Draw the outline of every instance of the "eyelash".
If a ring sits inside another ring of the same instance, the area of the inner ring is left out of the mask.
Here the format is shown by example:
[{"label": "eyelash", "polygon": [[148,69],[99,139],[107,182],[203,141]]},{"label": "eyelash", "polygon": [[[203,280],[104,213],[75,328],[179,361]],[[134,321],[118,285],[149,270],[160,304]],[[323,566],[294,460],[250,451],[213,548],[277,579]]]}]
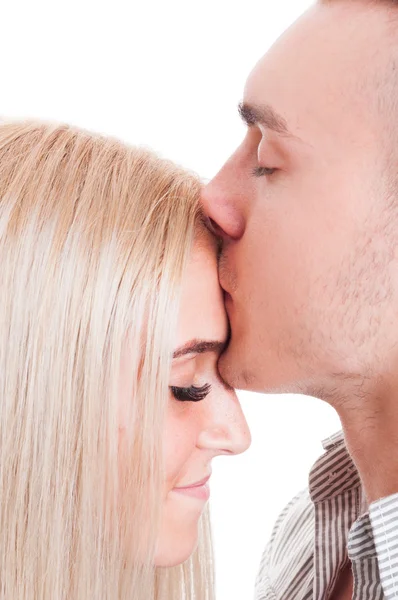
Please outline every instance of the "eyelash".
[{"label": "eyelash", "polygon": [[203,400],[209,393],[211,388],[211,384],[206,384],[200,387],[193,386],[187,387],[183,387],[169,386],[172,394],[176,400],[184,402],[186,401],[197,402]]},{"label": "eyelash", "polygon": [[273,174],[274,174],[277,169],[275,168],[265,167],[261,166],[257,166],[252,170],[252,174],[256,177],[269,176]]}]

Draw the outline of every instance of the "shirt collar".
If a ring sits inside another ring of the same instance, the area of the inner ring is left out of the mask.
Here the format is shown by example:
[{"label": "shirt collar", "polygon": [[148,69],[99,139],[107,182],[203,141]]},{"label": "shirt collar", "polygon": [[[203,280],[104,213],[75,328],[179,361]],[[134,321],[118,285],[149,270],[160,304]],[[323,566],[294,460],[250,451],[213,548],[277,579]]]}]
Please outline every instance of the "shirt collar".
[{"label": "shirt collar", "polygon": [[322,444],[325,450],[325,452],[316,462],[311,470],[309,478],[309,487],[311,499],[315,504],[337,496],[341,495],[346,491],[361,487],[361,483],[359,474],[349,454],[345,445],[343,432],[341,431],[325,439]]},{"label": "shirt collar", "polygon": [[343,431],[339,431],[322,440],[322,445],[325,451],[327,451],[333,448],[334,446],[344,444],[344,436]]}]

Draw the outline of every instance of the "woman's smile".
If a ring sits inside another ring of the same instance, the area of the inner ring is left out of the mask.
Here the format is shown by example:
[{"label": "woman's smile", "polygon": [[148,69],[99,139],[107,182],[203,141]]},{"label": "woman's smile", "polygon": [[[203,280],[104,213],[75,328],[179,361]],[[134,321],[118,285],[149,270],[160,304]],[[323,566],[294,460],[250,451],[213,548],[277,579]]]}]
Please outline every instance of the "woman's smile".
[{"label": "woman's smile", "polygon": [[184,486],[178,486],[173,488],[172,491],[187,496],[199,499],[205,501],[209,500],[210,492],[208,482],[210,478],[211,474],[199,481],[190,485]]}]

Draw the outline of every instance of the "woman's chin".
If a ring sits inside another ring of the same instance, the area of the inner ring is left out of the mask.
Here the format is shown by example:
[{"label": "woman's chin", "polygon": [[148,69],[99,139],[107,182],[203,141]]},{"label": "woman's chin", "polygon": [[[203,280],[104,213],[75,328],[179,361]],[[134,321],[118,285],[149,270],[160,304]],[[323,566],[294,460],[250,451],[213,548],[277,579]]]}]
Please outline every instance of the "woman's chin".
[{"label": "woman's chin", "polygon": [[189,536],[188,534],[184,535],[185,539],[181,536],[176,536],[176,538],[167,540],[160,540],[155,554],[155,567],[172,567],[183,563],[188,560],[196,549],[198,541],[198,536],[196,531],[196,535]]}]

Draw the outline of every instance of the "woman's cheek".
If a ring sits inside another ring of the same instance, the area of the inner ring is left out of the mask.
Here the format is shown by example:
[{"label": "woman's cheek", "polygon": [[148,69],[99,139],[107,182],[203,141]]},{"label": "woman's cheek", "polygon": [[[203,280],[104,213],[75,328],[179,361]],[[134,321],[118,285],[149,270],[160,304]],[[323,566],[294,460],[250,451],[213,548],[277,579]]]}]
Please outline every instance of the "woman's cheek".
[{"label": "woman's cheek", "polygon": [[188,479],[189,473],[190,460],[193,455],[196,446],[196,442],[198,434],[197,429],[197,421],[193,412],[189,410],[180,411],[178,406],[176,410],[172,408],[167,411],[163,441],[163,456],[167,491],[179,484],[179,482],[185,483]]}]

